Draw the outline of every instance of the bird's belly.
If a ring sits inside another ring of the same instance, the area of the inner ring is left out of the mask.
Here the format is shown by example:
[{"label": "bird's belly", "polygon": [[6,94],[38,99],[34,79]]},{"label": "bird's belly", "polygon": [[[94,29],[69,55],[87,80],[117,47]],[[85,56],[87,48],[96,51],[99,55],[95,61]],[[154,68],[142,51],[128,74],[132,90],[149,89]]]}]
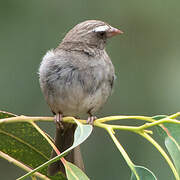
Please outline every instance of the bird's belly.
[{"label": "bird's belly", "polygon": [[106,101],[111,91],[109,87],[106,83],[102,83],[101,87],[100,87],[92,94],[89,93],[84,91],[84,90],[81,86],[71,87],[64,89],[59,88],[59,91],[56,91],[56,94],[51,94],[47,100],[53,112],[57,113],[61,113],[65,116],[79,116],[86,113],[90,113],[92,114],[96,112]]}]

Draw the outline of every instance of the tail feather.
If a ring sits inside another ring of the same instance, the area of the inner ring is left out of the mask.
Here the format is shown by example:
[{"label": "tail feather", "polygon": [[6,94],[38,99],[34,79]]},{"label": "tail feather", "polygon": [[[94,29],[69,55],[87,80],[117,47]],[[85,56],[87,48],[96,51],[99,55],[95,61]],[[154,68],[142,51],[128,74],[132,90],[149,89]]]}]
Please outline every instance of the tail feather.
[{"label": "tail feather", "polygon": [[[74,139],[74,134],[76,126],[71,124],[63,123],[64,128],[63,130],[58,127],[56,127],[55,144],[55,145],[59,150],[61,152],[65,151],[67,149],[71,146],[72,146]],[[70,162],[71,162],[77,166],[81,169],[84,170],[84,165],[80,150],[80,146],[78,146],[65,156],[65,159]],[[60,171],[65,174],[65,170],[64,166],[61,161],[57,161],[49,165],[48,170],[48,175],[53,176]],[[53,149],[51,156],[51,158],[53,158],[58,155],[56,153]]]}]

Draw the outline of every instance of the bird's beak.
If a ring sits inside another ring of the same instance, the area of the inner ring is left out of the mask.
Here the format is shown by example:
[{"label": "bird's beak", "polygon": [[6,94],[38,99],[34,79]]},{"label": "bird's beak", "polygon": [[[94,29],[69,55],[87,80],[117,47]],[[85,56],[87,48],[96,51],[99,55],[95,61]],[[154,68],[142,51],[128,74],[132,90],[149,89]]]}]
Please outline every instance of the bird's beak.
[{"label": "bird's beak", "polygon": [[107,36],[108,38],[112,37],[116,35],[123,34],[123,31],[120,30],[116,28],[112,27],[111,28],[107,30]]}]

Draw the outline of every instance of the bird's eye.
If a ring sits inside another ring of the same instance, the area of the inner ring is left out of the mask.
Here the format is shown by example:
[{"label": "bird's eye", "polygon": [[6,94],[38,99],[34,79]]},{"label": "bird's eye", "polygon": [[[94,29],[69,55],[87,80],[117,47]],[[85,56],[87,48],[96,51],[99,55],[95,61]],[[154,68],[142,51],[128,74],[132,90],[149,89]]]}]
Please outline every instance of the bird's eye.
[{"label": "bird's eye", "polygon": [[95,27],[93,30],[93,32],[95,32],[99,38],[103,38],[103,40],[106,36],[106,33],[109,28],[110,27],[106,25],[102,25],[102,26]]},{"label": "bird's eye", "polygon": [[106,34],[106,32],[104,31],[100,31],[102,32],[98,32],[98,34],[101,38],[105,36]]}]

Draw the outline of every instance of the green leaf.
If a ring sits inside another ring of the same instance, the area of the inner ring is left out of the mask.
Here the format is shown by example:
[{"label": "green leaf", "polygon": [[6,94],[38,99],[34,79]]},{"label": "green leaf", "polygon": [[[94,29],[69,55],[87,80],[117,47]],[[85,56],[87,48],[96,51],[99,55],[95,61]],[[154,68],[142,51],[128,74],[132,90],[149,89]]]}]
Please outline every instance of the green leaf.
[{"label": "green leaf", "polygon": [[81,171],[78,167],[73,164],[69,162],[67,162],[66,172],[68,180],[89,180],[89,179],[84,172]]},{"label": "green leaf", "polygon": [[16,117],[17,115],[7,112],[3,111],[0,111],[0,119],[8,118],[12,117]]},{"label": "green leaf", "polygon": [[[91,134],[92,130],[92,126],[90,125],[84,125],[80,123],[77,121],[78,128],[77,126],[74,136],[74,141],[73,145],[67,150],[70,151],[72,149],[76,147],[87,139],[87,137]],[[78,178],[78,180],[87,180],[89,179],[82,170],[73,164],[69,162],[65,161],[68,163],[65,166],[66,172],[68,179],[69,180],[77,180],[77,176]]]},{"label": "green leaf", "polygon": [[[159,126],[155,126],[155,128],[160,136],[164,138],[166,137],[166,134],[164,130]],[[166,115],[159,115],[151,117],[155,120],[160,120],[167,117]]]},{"label": "green leaf", "polygon": [[73,149],[75,147],[79,145],[87,139],[90,135],[92,133],[93,127],[92,125],[84,125],[80,123],[77,121],[78,122],[77,125],[78,125],[75,132],[74,136],[74,140],[73,145],[68,149]]},{"label": "green leaf", "polygon": [[160,120],[167,117],[167,115],[158,115],[151,117],[155,120]]},{"label": "green leaf", "polygon": [[[4,123],[0,124],[0,151],[1,151],[20,162],[24,164],[33,169],[48,161],[51,153],[52,148],[49,144],[44,138],[30,123],[24,122],[17,122],[15,123]],[[2,118],[15,117],[16,115],[9,113],[1,111],[0,112],[0,122]],[[51,178],[52,180],[56,180],[60,179],[62,180],[66,179],[61,175],[63,174],[59,174]],[[42,169],[39,172],[47,176],[47,167]]]},{"label": "green leaf", "polygon": [[[56,161],[57,160],[58,160],[65,155],[70,151],[79,145],[87,139],[91,133],[93,128],[92,125],[84,125],[80,123],[77,121],[76,121],[78,126],[77,126],[74,136],[74,142],[72,146],[63,152],[59,155],[54,158],[52,162]],[[71,179],[67,179],[70,180],[72,180],[77,177],[72,175],[77,174],[78,174],[82,176],[83,177],[85,176],[83,171],[74,165],[73,165],[73,169],[69,169],[72,165],[70,167],[69,164],[71,162],[65,161],[68,163],[65,166],[66,172],[68,172],[70,174],[71,171]],[[75,169],[75,173],[74,171]]]},{"label": "green leaf", "polygon": [[[141,180],[157,180],[157,179],[153,173],[148,169],[142,166],[135,166],[135,169],[140,179]],[[136,175],[135,177],[134,173],[132,173],[131,178],[131,180],[137,180]]]},{"label": "green leaf", "polygon": [[[168,123],[164,123],[160,128],[158,125],[158,131],[160,135],[164,138],[166,148],[167,148],[170,155],[173,161],[177,171],[180,177],[180,125],[178,124]],[[158,120],[166,117],[168,116],[160,115],[162,116],[156,116],[152,118]]]},{"label": "green leaf", "polygon": [[[22,180],[29,176],[45,167],[51,163],[56,161],[63,157],[70,151],[74,148],[81,144],[84,141],[88,138],[91,133],[93,128],[92,125],[84,125],[80,123],[78,122],[80,121],[76,121],[78,126],[77,126],[74,137],[74,142],[72,146],[63,152],[59,155],[48,161],[36,168],[32,171],[19,178],[18,180]],[[65,170],[66,169],[69,167],[65,166]],[[80,169],[78,170],[82,172],[80,173],[83,173]],[[76,169],[78,168],[77,166]]]},{"label": "green leaf", "polygon": [[165,130],[167,133],[167,135],[165,139],[165,143],[166,147],[168,150],[169,154],[170,154],[179,175],[180,177],[180,125],[176,124],[171,124],[169,123],[164,125],[164,127],[166,128]]}]

